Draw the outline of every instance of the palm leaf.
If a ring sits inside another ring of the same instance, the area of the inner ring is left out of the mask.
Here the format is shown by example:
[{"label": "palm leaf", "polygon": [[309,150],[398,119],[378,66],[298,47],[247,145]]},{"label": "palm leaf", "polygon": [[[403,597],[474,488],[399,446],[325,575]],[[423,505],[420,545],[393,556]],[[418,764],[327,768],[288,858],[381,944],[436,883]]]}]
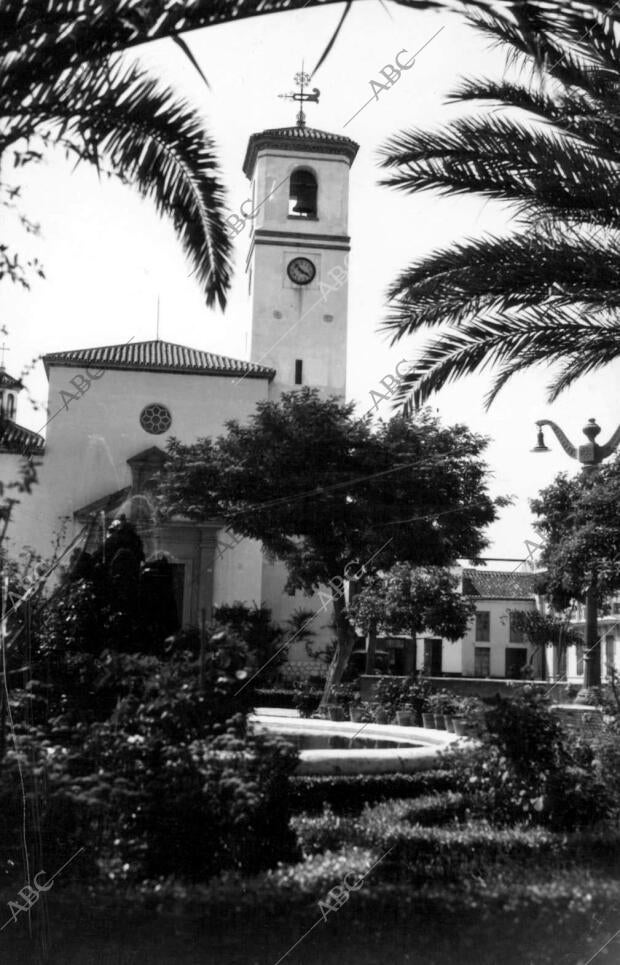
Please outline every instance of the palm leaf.
[{"label": "palm leaf", "polygon": [[593,310],[620,305],[620,240],[587,239],[582,236],[556,237],[547,230],[544,236],[529,234],[503,238],[490,237],[474,240],[435,252],[402,272],[388,291],[389,312],[383,327],[392,333],[393,342],[426,326],[434,326],[446,323],[455,326],[477,314],[493,310],[507,310],[515,306],[542,306],[542,310],[581,302]]},{"label": "palm leaf", "polygon": [[345,21],[351,10],[353,0],[347,0],[343,13],[327,45],[314,68],[311,75],[313,77],[318,71],[328,56],[332,49],[343,26]]},{"label": "palm leaf", "polygon": [[[573,380],[593,367],[606,364],[620,353],[620,324],[617,318],[580,318],[574,309],[557,308],[541,316],[533,310],[523,310],[517,315],[497,312],[463,325],[456,331],[451,329],[442,333],[425,345],[409,376],[409,385],[416,382],[416,393],[420,402],[426,401],[430,395],[455,380],[500,365],[500,371],[485,402],[488,407],[499,391],[514,374],[537,364],[549,365],[571,359],[573,367],[559,378]],[[402,385],[396,399],[400,401],[406,397],[408,386]],[[562,389],[552,383],[551,394]],[[584,359],[580,372],[579,355]]]},{"label": "palm leaf", "polygon": [[513,118],[491,114],[482,117],[460,118],[438,131],[412,130],[392,137],[380,152],[381,166],[399,169],[380,183],[409,192],[436,188],[449,195],[473,191],[503,200],[526,199],[562,210],[573,208],[600,213],[611,203],[615,209],[608,220],[610,224],[620,211],[615,199],[620,178],[620,165],[600,155],[595,149],[584,140],[547,126],[531,129]]},{"label": "palm leaf", "polygon": [[208,90],[211,90],[209,82],[193,53],[184,39],[178,35],[174,35],[171,39],[178,47],[204,82]]},{"label": "palm leaf", "polygon": [[[29,50],[29,57],[12,66],[36,80],[57,75],[68,68],[124,50],[133,46],[175,36],[188,31],[272,13],[322,7],[341,0],[236,0],[198,0],[191,4],[176,0],[87,0],[75,4],[54,0],[4,0],[0,9],[0,58],[12,58]],[[526,53],[536,56],[536,50],[527,39],[535,33],[537,24],[555,19],[569,27],[583,15],[584,5],[577,0],[396,0],[401,6],[414,10],[455,10],[473,15],[479,11],[488,17],[497,17],[514,26],[513,47],[522,39]],[[601,19],[606,15],[615,22],[617,10],[611,2],[589,2],[586,7]],[[558,62],[556,71],[567,70],[567,63]]]},{"label": "palm leaf", "polygon": [[213,142],[204,132],[202,119],[187,104],[153,81],[137,66],[126,67],[119,63],[86,65],[54,79],[31,86],[28,98],[19,98],[18,103],[5,93],[0,76],[0,121],[6,121],[5,148],[7,137],[15,138],[33,129],[48,129],[81,160],[88,160],[98,165],[103,158],[116,174],[135,187],[142,196],[151,200],[160,214],[170,219],[210,305],[217,301],[223,307],[229,282],[231,243],[226,231],[223,213],[224,196],[218,175]]}]

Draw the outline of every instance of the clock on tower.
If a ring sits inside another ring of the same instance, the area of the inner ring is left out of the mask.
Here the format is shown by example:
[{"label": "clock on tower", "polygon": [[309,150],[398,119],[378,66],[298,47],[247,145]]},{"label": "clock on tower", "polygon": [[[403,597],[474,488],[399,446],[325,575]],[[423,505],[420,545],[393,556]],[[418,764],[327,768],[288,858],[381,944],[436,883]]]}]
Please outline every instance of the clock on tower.
[{"label": "clock on tower", "polygon": [[[302,108],[295,126],[267,130],[251,135],[242,169],[252,184],[252,219],[247,268],[250,278],[252,306],[251,361],[276,369],[271,395],[302,385],[315,386],[325,393],[345,396],[349,238],[348,231],[349,172],[359,146],[347,137],[307,127]],[[303,85],[309,82],[308,74],[296,75],[302,94],[290,95],[297,100],[318,100],[318,92],[303,94]]]}]

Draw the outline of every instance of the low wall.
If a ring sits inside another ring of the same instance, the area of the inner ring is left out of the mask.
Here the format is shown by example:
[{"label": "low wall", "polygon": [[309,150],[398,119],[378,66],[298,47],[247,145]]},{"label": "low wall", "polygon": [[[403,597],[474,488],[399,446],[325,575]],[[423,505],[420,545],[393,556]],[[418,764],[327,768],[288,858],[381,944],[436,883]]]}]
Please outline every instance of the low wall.
[{"label": "low wall", "polygon": [[[546,691],[550,691],[550,695],[555,702],[563,702],[570,698],[571,694],[575,689],[575,684],[559,683],[554,684],[544,681],[532,681],[480,678],[454,677],[425,677],[434,688],[447,690],[459,696],[476,696],[486,700],[491,700],[497,696],[508,696],[514,692],[514,687],[526,683],[530,683]],[[360,679],[360,688],[363,699],[371,700],[376,686],[380,679],[385,679],[380,676],[362,675]],[[404,681],[411,678],[391,676],[386,679]]]}]

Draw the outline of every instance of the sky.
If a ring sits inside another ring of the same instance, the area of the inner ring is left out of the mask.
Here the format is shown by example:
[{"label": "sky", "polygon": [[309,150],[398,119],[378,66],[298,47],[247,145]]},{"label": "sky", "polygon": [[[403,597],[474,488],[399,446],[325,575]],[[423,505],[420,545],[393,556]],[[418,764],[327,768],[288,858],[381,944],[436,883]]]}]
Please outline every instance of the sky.
[{"label": "sky", "polygon": [[[350,182],[349,332],[347,394],[364,412],[372,405],[370,393],[402,358],[412,358],[416,347],[409,339],[392,348],[379,329],[385,314],[385,290],[405,265],[458,239],[509,231],[510,208],[482,197],[439,197],[434,191],[407,196],[378,185],[377,151],[390,135],[407,128],[440,125],[461,108],[446,105],[446,96],[463,76],[501,76],[505,57],[454,13],[412,11],[388,2],[355,3],[336,44],[311,83],[321,90],[320,103],[307,106],[308,125],[349,136],[360,145]],[[41,259],[47,274],[26,292],[5,282],[0,288],[0,323],[8,328],[6,366],[15,375],[35,357],[45,352],[155,338],[159,303],[159,335],[163,339],[238,358],[248,358],[250,309],[243,269],[249,238],[247,230],[235,239],[235,276],[226,311],[207,309],[169,224],[158,217],[151,205],[114,180],[102,179],[88,166],[74,168],[59,151],[18,171],[25,214],[42,225],[40,237],[26,236],[5,214],[2,239]],[[216,144],[231,211],[237,211],[250,189],[240,168],[249,136],[256,131],[295,123],[296,105],[277,96],[293,89],[293,77],[304,61],[306,71],[314,67],[338,23],[344,4],[272,15],[188,33],[185,38],[209,82],[210,90],[173,41],[160,41],[128,53],[199,109]],[[521,559],[527,552],[525,540],[535,540],[528,501],[559,472],[578,468],[548,431],[549,454],[534,455],[535,420],[548,417],[559,423],[577,445],[587,418],[595,417],[603,429],[599,441],[606,441],[619,421],[619,362],[580,381],[551,406],[545,396],[550,373],[543,368],[514,378],[487,412],[482,404],[491,378],[486,372],[460,381],[433,397],[430,404],[446,424],[463,423],[491,438],[487,452],[493,494],[513,495],[514,503],[491,528],[489,556]],[[397,57],[405,63],[423,47],[410,70],[346,123],[373,95],[371,80],[382,81],[381,69]],[[41,361],[26,379],[33,398],[46,399],[46,381]],[[19,421],[37,431],[45,422],[45,414],[22,402]],[[3,181],[15,180],[17,173],[2,170]],[[390,416],[388,401],[381,414]]]}]

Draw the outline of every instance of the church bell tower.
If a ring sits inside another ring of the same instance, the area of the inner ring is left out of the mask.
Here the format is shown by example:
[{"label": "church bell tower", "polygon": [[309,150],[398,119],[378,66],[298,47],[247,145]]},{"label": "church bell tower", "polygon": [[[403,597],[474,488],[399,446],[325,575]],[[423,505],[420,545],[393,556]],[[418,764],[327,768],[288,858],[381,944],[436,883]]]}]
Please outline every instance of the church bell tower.
[{"label": "church bell tower", "polygon": [[307,127],[302,102],[318,100],[319,91],[303,92],[311,78],[302,72],[295,78],[301,90],[288,96],[301,103],[296,126],[265,130],[251,135],[242,169],[252,184],[249,251],[246,265],[252,302],[251,361],[277,370],[271,393],[276,394],[306,385],[318,388],[325,394],[346,395],[346,365],[349,237],[348,232],[349,172],[359,146],[347,137]]}]

